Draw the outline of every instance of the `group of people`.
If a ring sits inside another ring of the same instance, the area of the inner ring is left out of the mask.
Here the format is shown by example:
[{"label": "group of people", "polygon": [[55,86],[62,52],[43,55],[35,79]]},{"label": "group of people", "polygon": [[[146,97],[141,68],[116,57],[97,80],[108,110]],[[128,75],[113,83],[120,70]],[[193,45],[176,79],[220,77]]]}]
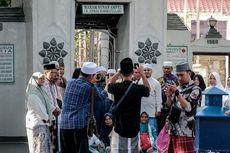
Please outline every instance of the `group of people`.
[{"label": "group of people", "polygon": [[54,152],[59,152],[60,148],[60,138],[59,134],[60,116],[65,87],[66,87],[67,83],[67,79],[63,76],[64,74],[64,64],[56,62],[57,61],[53,61],[49,63],[43,65],[44,73],[38,72],[33,73],[28,83],[26,91],[26,104],[27,108],[26,119],[26,125],[29,148],[31,153],[36,153],[47,152],[45,153]]},{"label": "group of people", "polygon": [[[26,121],[27,134],[30,153],[85,153],[89,152],[94,153],[117,153],[122,152],[141,153],[152,153],[157,151],[156,139],[162,128],[167,124],[167,131],[171,136],[170,144],[167,151],[170,153],[185,152],[195,152],[194,141],[195,116],[197,107],[204,106],[204,101],[201,92],[207,89],[202,76],[198,74],[193,74],[188,63],[184,62],[176,65],[176,75],[173,74],[173,63],[169,61],[163,62],[163,76],[159,78],[152,77],[154,72],[152,65],[147,63],[142,65],[133,64],[132,59],[128,58],[124,58],[120,63],[120,68],[117,72],[113,69],[106,70],[103,66],[99,67],[93,62],[84,62],[81,68],[76,68],[71,79],[67,80],[64,76],[64,64],[53,61],[44,65],[44,73],[38,72],[33,73],[29,81],[26,91],[26,104],[27,108]],[[230,91],[230,77],[228,78],[227,85],[225,89],[221,85],[219,74],[214,71],[209,77],[210,86],[215,86],[224,90],[229,93]],[[224,106],[230,107],[229,95],[224,98]],[[179,110],[179,114],[173,109]]]}]

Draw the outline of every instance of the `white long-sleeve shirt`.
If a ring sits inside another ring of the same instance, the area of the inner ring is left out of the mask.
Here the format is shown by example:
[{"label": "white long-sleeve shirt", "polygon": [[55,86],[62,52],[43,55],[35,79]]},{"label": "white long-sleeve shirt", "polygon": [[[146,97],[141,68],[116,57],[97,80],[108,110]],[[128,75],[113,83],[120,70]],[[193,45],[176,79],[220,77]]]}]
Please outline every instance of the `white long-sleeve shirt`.
[{"label": "white long-sleeve shirt", "polygon": [[[161,86],[159,82],[160,81],[158,81],[152,77],[148,78],[147,79],[149,84],[151,89],[150,88],[150,93],[149,97],[142,97],[141,104],[141,112],[147,112],[150,118],[151,117],[155,117],[155,113],[157,112],[161,112],[162,104],[162,95]],[[142,81],[141,79],[139,84],[143,84],[143,79]]]},{"label": "white long-sleeve shirt", "polygon": [[27,104],[27,108],[26,121],[26,127],[31,129],[35,127],[37,125],[47,125],[47,123],[44,123],[43,120],[47,121],[49,120],[49,116],[46,110],[46,108],[44,104],[43,104],[41,100],[38,96],[34,94],[30,94],[27,99],[26,104]]},{"label": "white long-sleeve shirt", "polygon": [[52,113],[58,106],[57,101],[58,96],[56,88],[56,85],[51,83],[49,82],[51,81],[46,80],[45,81],[42,88],[45,90],[50,98],[51,102],[51,109]]}]

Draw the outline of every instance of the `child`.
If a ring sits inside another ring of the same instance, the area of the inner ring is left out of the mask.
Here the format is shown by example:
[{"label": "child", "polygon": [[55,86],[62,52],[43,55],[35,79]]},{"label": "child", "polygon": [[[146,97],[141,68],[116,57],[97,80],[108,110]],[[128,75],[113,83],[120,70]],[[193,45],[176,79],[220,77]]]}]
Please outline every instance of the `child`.
[{"label": "child", "polygon": [[148,114],[146,112],[142,112],[140,118],[140,136],[141,152],[144,153],[152,153],[156,152],[156,148],[155,143],[157,136],[157,134],[156,129],[151,129],[151,128],[148,122]]},{"label": "child", "polygon": [[105,152],[105,147],[102,141],[100,141],[98,137],[93,133],[91,136],[88,136],[89,147],[89,151],[92,153],[105,153],[106,151]]}]

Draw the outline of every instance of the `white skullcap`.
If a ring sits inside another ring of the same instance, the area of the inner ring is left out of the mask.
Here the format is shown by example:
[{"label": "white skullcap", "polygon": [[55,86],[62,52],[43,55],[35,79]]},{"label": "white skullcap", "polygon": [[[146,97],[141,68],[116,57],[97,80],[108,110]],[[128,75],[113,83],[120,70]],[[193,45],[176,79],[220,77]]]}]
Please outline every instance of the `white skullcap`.
[{"label": "white skullcap", "polygon": [[152,69],[152,65],[148,63],[147,63],[143,65],[143,68],[146,69]]},{"label": "white skullcap", "polygon": [[163,66],[173,67],[173,63],[170,61],[165,61],[163,64]]},{"label": "white skullcap", "polygon": [[92,74],[96,74],[99,70],[96,64],[97,63],[91,62],[84,62],[82,67],[81,68],[81,72],[83,72],[83,73],[91,75]]},{"label": "white skullcap", "polygon": [[115,74],[116,72],[116,70],[114,69],[108,69],[107,72],[107,74]]},{"label": "white skullcap", "polygon": [[44,74],[40,72],[34,72],[32,75],[32,77],[36,80],[44,76]]},{"label": "white skullcap", "polygon": [[99,71],[103,71],[106,72],[106,68],[104,66],[100,66],[98,67]]}]

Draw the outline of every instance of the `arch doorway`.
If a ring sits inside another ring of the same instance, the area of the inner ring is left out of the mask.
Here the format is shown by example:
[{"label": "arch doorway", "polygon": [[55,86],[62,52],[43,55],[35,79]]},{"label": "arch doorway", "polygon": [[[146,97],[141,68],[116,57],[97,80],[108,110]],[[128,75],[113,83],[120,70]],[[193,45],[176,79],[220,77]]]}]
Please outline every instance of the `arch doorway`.
[{"label": "arch doorway", "polygon": [[209,86],[208,78],[210,73],[216,71],[214,72],[218,72],[220,74],[221,82],[222,80],[222,85],[225,86],[226,82],[226,78],[229,74],[229,62],[230,54],[228,53],[221,53],[215,52],[217,53],[211,52],[207,53],[195,52],[193,54],[193,70],[194,72],[202,75],[206,84],[206,86]]}]

